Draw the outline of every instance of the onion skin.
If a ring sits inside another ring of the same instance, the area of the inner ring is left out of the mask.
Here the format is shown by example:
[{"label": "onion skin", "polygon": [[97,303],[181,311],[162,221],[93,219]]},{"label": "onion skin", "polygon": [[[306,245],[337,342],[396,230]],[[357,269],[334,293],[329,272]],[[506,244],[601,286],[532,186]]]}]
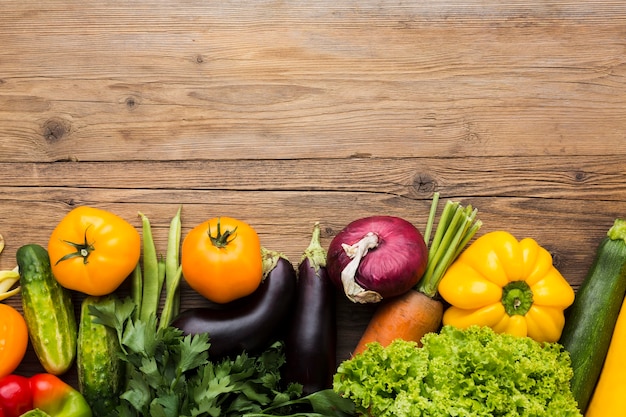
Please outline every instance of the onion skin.
[{"label": "onion skin", "polygon": [[[398,296],[405,293],[417,284],[425,271],[428,257],[428,251],[423,236],[413,224],[401,218],[392,216],[372,216],[359,219],[350,223],[335,236],[329,245],[327,265],[329,276],[336,286],[346,293],[347,297],[353,302],[366,303],[378,302],[382,299]],[[342,277],[342,272],[352,260],[343,245],[353,246],[369,233],[373,233],[379,239],[376,247],[370,249],[360,260],[353,281],[365,291],[361,294],[356,294],[348,290]],[[362,296],[365,292],[377,294],[379,297]]]}]

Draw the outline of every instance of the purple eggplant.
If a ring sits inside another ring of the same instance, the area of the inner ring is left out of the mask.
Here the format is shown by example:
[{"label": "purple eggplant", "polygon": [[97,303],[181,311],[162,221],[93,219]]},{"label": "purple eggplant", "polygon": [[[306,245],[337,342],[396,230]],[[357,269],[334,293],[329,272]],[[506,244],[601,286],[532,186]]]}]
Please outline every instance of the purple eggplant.
[{"label": "purple eggplant", "polygon": [[336,369],[336,324],[335,287],[328,275],[326,268],[326,252],[320,244],[320,227],[316,222],[310,245],[308,246],[298,267],[298,279],[296,301],[292,319],[289,326],[285,340],[286,365],[284,369],[284,378],[286,382],[301,383],[304,395],[332,387],[332,379]]},{"label": "purple eggplant", "polygon": [[184,334],[208,333],[210,340],[209,357],[213,360],[235,355],[243,351],[254,353],[264,350],[273,342],[282,337],[295,301],[297,281],[296,271],[288,259],[276,252],[264,250],[264,271],[267,271],[263,281],[255,292],[248,296],[227,304],[208,307],[198,307],[185,310],[173,320],[172,325],[182,330]]}]

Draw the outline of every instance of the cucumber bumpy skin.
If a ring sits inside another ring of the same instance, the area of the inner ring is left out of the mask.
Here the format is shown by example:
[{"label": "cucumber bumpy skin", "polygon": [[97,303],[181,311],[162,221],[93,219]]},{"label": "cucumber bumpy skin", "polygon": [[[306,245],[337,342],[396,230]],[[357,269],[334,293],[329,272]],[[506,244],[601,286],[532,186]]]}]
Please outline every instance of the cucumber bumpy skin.
[{"label": "cucumber bumpy skin", "polygon": [[19,269],[22,304],[25,320],[27,325],[32,346],[41,364],[48,373],[58,375],[65,373],[73,364],[77,350],[77,324],[70,291],[62,287],[52,275],[48,251],[38,244],[28,244],[19,248],[16,253],[16,257]]},{"label": "cucumber bumpy skin", "polygon": [[119,401],[119,397],[124,386],[124,366],[120,356],[122,352],[117,337],[115,330],[95,321],[95,317],[89,312],[91,306],[100,307],[108,303],[114,304],[116,299],[114,295],[97,297],[89,296],[84,299],[81,305],[80,321],[78,337],[77,369],[79,389],[89,404],[95,416],[106,416],[113,415],[113,412]]}]

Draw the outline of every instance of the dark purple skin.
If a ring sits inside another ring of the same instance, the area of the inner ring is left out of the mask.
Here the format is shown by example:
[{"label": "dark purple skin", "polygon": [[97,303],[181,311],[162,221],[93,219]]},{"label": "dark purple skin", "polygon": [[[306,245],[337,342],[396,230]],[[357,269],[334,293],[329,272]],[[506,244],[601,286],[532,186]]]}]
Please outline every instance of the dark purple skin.
[{"label": "dark purple skin", "polygon": [[329,245],[328,254],[328,273],[335,285],[343,291],[341,279],[341,272],[351,260],[345,252],[341,244],[353,245],[365,236],[369,231],[378,235],[379,241],[377,248],[370,249],[359,265],[355,280],[364,289],[377,291],[384,298],[394,297],[403,294],[417,284],[425,271],[428,255],[428,251],[422,235],[414,225],[402,218],[390,216],[373,216],[356,220],[350,223],[335,236]]},{"label": "dark purple skin", "polygon": [[296,382],[303,385],[303,394],[308,394],[332,387],[332,379],[336,369],[336,329],[335,286],[329,277],[325,267],[318,268],[317,273],[309,258],[304,258],[298,269],[299,273],[296,303],[289,329],[285,341],[286,366],[284,370],[284,378],[286,382]]},{"label": "dark purple skin", "polygon": [[297,280],[296,272],[290,261],[280,256],[275,266],[253,294],[241,299],[215,308],[211,307],[199,307],[186,310],[181,313],[173,320],[172,325],[182,330],[185,335],[193,335],[201,333],[208,333],[210,339],[209,358],[213,360],[240,354],[244,350],[249,353],[255,353],[263,350],[280,337],[280,333],[285,328],[295,301]]}]

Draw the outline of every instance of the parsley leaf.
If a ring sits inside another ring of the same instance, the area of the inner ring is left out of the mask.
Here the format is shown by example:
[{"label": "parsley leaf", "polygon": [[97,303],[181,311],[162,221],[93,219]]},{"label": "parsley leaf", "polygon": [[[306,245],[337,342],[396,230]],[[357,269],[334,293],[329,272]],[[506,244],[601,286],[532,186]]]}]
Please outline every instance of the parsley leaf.
[{"label": "parsley leaf", "polygon": [[348,416],[353,405],[330,390],[301,397],[302,387],[298,384],[281,385],[281,368],[285,363],[282,343],[277,342],[255,357],[244,352],[233,358],[211,361],[207,353],[210,343],[208,334],[185,335],[178,329],[169,326],[157,327],[156,318],[152,316],[146,321],[134,317],[132,300],[116,300],[112,305],[93,307],[91,312],[99,322],[115,330],[123,351],[122,360],[126,362],[127,384],[115,412],[115,416],[124,417],[152,416],[157,417],[188,417],[295,416]]}]

